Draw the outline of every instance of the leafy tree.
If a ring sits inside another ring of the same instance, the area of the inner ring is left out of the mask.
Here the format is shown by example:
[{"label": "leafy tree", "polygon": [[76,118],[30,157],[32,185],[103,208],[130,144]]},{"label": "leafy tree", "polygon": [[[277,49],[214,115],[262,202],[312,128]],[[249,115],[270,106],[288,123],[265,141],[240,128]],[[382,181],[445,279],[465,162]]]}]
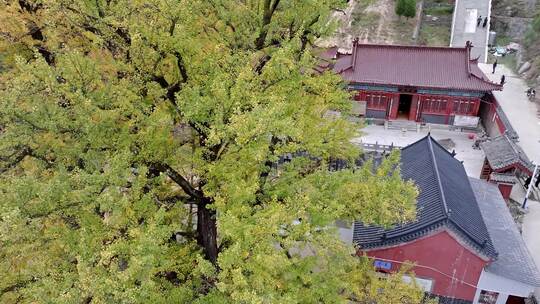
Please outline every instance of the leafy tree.
[{"label": "leafy tree", "polygon": [[398,16],[404,16],[408,18],[412,18],[416,16],[416,0],[397,0],[395,8],[395,11]]},{"label": "leafy tree", "polygon": [[[330,173],[327,163],[334,158],[353,160],[360,152],[349,142],[357,127],[341,118],[324,118],[329,109],[347,112],[349,98],[339,78],[331,73],[313,74],[312,40],[331,31],[326,17],[344,1],[333,0],[305,1],[149,0],[77,0],[19,0],[0,3],[1,48],[5,53],[0,98],[0,302],[5,303],[348,303],[351,299],[363,303],[418,303],[423,294],[397,277],[381,280],[375,275],[368,260],[351,255],[355,250],[339,241],[331,224],[338,218],[387,225],[413,218],[416,188],[400,179],[395,153],[374,172],[371,165]],[[290,162],[276,167],[279,157],[287,153],[299,154]]]}]

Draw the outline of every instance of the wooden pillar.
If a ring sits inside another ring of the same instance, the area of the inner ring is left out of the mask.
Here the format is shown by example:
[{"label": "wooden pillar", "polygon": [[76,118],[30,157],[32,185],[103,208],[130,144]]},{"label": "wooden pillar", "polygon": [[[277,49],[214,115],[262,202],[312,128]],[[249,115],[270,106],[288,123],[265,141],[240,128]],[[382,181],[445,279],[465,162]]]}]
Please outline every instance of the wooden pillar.
[{"label": "wooden pillar", "polygon": [[387,113],[388,119],[396,119],[397,117],[399,102],[399,98],[400,94],[398,93],[390,95],[390,102],[388,114]]},{"label": "wooden pillar", "polygon": [[446,100],[446,108],[444,113],[445,117],[445,124],[449,124],[450,116],[452,112],[453,108],[453,105],[455,97],[448,97]]},{"label": "wooden pillar", "polygon": [[417,110],[419,106],[419,95],[415,94],[412,97],[408,120],[411,120],[416,121],[417,119]]}]

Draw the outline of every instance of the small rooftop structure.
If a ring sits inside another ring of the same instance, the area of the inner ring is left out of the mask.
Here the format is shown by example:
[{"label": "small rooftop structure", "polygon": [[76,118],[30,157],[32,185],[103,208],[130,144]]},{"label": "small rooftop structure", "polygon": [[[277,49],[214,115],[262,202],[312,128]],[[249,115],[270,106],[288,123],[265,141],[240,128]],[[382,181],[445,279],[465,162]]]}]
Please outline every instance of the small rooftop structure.
[{"label": "small rooftop structure", "polygon": [[524,176],[532,176],[534,169],[533,165],[524,152],[507,134],[503,134],[480,144],[486,156],[484,162],[480,175],[480,178],[491,182],[497,184],[500,191],[504,199],[509,199],[513,186],[518,183],[518,178]]},{"label": "small rooftop structure", "polygon": [[533,165],[523,150],[513,141],[506,135],[500,135],[480,144],[481,148],[483,149],[490,166],[493,171],[500,172],[516,167],[526,172],[530,175],[532,175]]},{"label": "small rooftop structure", "polygon": [[[353,43],[352,54],[338,56],[333,70],[350,83],[407,86],[422,88],[433,88],[488,92],[494,90],[502,90],[502,85],[490,82],[477,65],[479,60],[470,58],[471,45],[469,44],[464,47],[437,47],[415,46],[389,45],[361,44],[356,38]],[[336,55],[332,49],[326,56]]]},{"label": "small rooftop structure", "polygon": [[358,222],[354,224],[353,241],[364,249],[395,245],[400,243],[407,242],[420,238],[434,231],[444,227],[452,231],[478,252],[489,258],[495,258],[497,254],[485,225],[466,173],[462,163],[456,159],[443,147],[429,135],[401,150],[401,172],[403,179],[414,181],[420,192],[417,201],[417,220],[411,223],[403,224],[387,230],[376,226],[366,226]]}]

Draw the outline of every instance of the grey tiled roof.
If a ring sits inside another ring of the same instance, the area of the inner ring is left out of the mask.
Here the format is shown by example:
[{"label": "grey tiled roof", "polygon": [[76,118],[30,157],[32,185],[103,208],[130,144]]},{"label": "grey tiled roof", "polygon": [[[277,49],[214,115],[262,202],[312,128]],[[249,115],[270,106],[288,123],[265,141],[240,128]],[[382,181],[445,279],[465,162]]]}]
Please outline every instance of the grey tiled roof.
[{"label": "grey tiled roof", "polygon": [[490,257],[496,257],[496,252],[492,244],[462,163],[456,159],[444,148],[428,135],[428,136],[402,149],[401,154],[401,173],[403,179],[413,181],[419,189],[419,195],[417,199],[417,218],[414,222],[396,226],[388,230],[375,226],[366,226],[359,222],[355,223],[354,228],[353,241],[357,244],[366,249],[392,245],[413,240],[430,233],[434,230],[445,227],[460,236],[462,240],[480,252]]},{"label": "grey tiled roof", "polygon": [[494,246],[498,253],[498,258],[487,267],[485,271],[513,280],[534,286],[540,287],[540,274],[529,252],[521,235],[518,230],[506,204],[497,187],[494,185],[478,179],[470,178],[471,183],[475,191],[475,195],[483,217]]},{"label": "grey tiled roof", "polygon": [[517,179],[515,175],[511,174],[503,174],[494,172],[490,174],[490,178],[489,179],[493,181],[507,183],[515,184],[517,181]]},{"label": "grey tiled roof", "polygon": [[532,172],[533,166],[523,150],[515,143],[505,135],[500,135],[480,144],[487,158],[492,169],[497,170],[513,165],[520,164]]}]

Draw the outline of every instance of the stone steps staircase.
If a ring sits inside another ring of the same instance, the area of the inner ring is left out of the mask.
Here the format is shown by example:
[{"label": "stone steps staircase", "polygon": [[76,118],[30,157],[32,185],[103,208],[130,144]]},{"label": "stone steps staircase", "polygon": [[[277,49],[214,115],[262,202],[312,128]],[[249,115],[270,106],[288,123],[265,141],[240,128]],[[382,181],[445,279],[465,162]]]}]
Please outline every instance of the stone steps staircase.
[{"label": "stone steps staircase", "polygon": [[420,130],[420,126],[417,122],[408,120],[391,120],[389,121],[385,121],[385,128],[388,129],[402,130],[409,131],[413,131],[417,132]]}]

